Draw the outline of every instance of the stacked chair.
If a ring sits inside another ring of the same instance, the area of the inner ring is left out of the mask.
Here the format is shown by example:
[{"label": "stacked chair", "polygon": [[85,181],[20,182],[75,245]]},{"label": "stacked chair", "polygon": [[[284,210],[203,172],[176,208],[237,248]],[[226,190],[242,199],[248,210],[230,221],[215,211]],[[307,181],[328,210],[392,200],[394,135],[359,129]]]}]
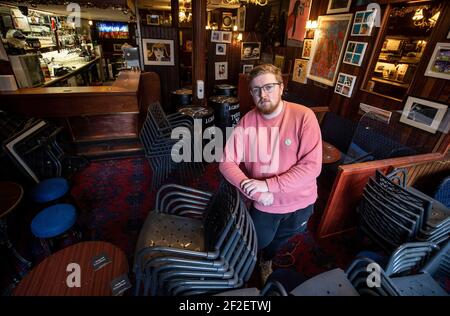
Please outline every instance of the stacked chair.
[{"label": "stacked chair", "polygon": [[448,294],[444,288],[450,277],[450,242],[448,242],[439,250],[438,246],[431,242],[415,242],[413,243],[407,243],[399,247],[391,256],[385,268],[379,266],[377,273],[379,274],[379,284],[374,284],[368,285],[368,279],[373,278],[373,272],[372,268],[368,269],[369,265],[375,266],[378,263],[368,258],[357,258],[346,271],[349,279],[361,295],[382,296],[447,296]]},{"label": "stacked chair", "polygon": [[190,295],[218,293],[228,289],[241,288],[250,277],[256,263],[257,243],[255,228],[245,205],[241,200],[238,190],[225,181],[222,181],[217,193],[213,195],[209,193],[178,185],[164,185],[157,194],[156,209],[149,214],[140,234],[136,250],[134,269],[136,277],[136,295],[140,294],[143,287],[143,295]]},{"label": "stacked chair", "polygon": [[441,245],[449,239],[450,229],[450,209],[432,198],[411,187],[406,186],[406,170],[399,169],[386,176],[377,170],[375,177],[370,178],[365,188],[358,210],[360,217],[362,230],[375,242],[389,253],[404,243],[412,241],[429,241]]},{"label": "stacked chair", "polygon": [[[154,102],[148,108],[147,115],[140,132],[140,139],[143,145],[146,157],[153,171],[152,187],[155,189],[161,186],[164,181],[175,171],[181,181],[197,177],[203,170],[203,164],[200,162],[195,162],[192,156],[194,148],[193,145],[193,136],[194,134],[192,122],[189,118],[177,113],[169,115],[166,115],[159,102]],[[188,153],[190,161],[175,161],[172,156],[182,153],[182,148],[192,148],[191,153]],[[171,139],[172,130],[178,127],[184,128],[183,140]]]}]

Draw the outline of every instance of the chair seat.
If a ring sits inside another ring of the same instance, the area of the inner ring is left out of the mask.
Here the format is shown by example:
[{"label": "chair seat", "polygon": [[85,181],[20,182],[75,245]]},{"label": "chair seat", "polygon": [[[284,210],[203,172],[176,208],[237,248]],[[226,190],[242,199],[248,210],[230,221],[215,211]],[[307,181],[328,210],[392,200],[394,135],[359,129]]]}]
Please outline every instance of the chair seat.
[{"label": "chair seat", "polygon": [[62,234],[71,228],[74,224],[76,220],[76,211],[74,206],[70,204],[56,204],[45,209],[38,213],[33,219],[31,224],[31,228],[32,232],[36,237],[41,238],[48,238],[55,237]]},{"label": "chair seat", "polygon": [[204,251],[204,231],[202,221],[189,218],[161,213],[159,213],[152,211],[148,216],[141,230],[137,244],[136,250],[138,251],[146,247],[154,246],[169,247],[199,251]]},{"label": "chair seat", "polygon": [[48,179],[42,181],[33,188],[30,193],[32,200],[39,203],[43,203],[55,200],[65,195],[69,190],[69,184],[67,180],[60,177]]},{"label": "chair seat", "polygon": [[300,285],[290,292],[291,295],[298,296],[359,296],[357,291],[350,282],[347,277],[347,274],[341,269],[338,268],[333,270],[327,271],[316,276],[306,281]]},{"label": "chair seat", "polygon": [[399,292],[401,296],[448,296],[444,289],[442,289],[436,281],[427,273],[422,273],[422,274],[400,277],[392,278],[391,280]]}]

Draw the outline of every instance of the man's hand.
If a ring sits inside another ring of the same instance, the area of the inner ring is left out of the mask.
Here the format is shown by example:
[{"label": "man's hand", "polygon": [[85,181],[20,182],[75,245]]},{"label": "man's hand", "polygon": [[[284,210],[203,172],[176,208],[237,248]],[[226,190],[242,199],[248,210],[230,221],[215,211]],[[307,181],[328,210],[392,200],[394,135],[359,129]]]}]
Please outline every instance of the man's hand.
[{"label": "man's hand", "polygon": [[259,192],[263,193],[269,191],[268,188],[267,184],[264,180],[248,179],[243,181],[242,181],[240,185],[241,188],[247,195],[251,196],[256,193]]},{"label": "man's hand", "polygon": [[265,192],[261,194],[258,200],[258,202],[264,205],[265,206],[269,206],[273,204],[273,202],[274,198],[273,193],[269,192]]}]

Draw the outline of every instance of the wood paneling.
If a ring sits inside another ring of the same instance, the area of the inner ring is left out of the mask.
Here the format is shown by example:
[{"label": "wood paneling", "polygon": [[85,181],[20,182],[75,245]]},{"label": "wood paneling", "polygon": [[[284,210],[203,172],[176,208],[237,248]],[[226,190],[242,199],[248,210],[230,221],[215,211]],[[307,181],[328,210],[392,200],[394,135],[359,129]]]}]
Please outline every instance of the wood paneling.
[{"label": "wood paneling", "polygon": [[[439,130],[435,135],[398,122],[406,99],[402,102],[397,101],[361,90],[365,73],[369,71],[377,58],[377,48],[382,46],[381,35],[384,31],[383,26],[387,20],[387,6],[394,3],[404,3],[408,1],[389,1],[379,1],[384,17],[381,28],[375,28],[371,37],[355,37],[349,36],[348,40],[368,42],[363,64],[359,67],[341,63],[338,71],[357,76],[357,80],[352,97],[348,98],[334,93],[334,87],[323,86],[310,80],[304,85],[293,82],[289,82],[289,93],[297,96],[300,100],[304,99],[317,106],[329,106],[331,110],[343,116],[356,120],[360,119],[359,104],[364,103],[395,112],[391,121],[392,128],[400,128],[402,139],[405,145],[422,148],[424,152],[431,152],[439,150],[442,152],[449,142],[449,135],[443,135]],[[450,100],[450,80],[439,79],[424,76],[425,71],[432,53],[437,42],[450,42],[446,37],[450,28],[450,2],[441,0],[435,0],[445,5],[439,20],[435,27],[416,73],[415,79],[411,85],[409,94],[422,98],[449,104]],[[317,19],[319,15],[325,15],[329,0],[314,0],[309,19]],[[294,47],[286,47],[286,60],[292,60],[301,56],[301,49]],[[365,6],[356,7],[353,2],[350,12],[365,10]],[[445,129],[444,122],[440,129]],[[293,69],[286,69],[290,73]],[[450,115],[448,110],[446,116]]]},{"label": "wood paneling", "polygon": [[[404,157],[389,159],[339,166],[337,175],[318,228],[318,237],[325,238],[357,227],[357,218],[356,207],[360,200],[362,195],[363,189],[369,178],[374,175],[376,170],[385,172],[394,168],[405,168],[410,169],[417,165],[424,166],[436,164],[437,167],[443,161],[447,170],[449,166],[447,157],[439,153],[432,153],[421,155]],[[421,176],[428,175],[433,176],[433,172],[439,168],[435,167],[423,172]]]}]

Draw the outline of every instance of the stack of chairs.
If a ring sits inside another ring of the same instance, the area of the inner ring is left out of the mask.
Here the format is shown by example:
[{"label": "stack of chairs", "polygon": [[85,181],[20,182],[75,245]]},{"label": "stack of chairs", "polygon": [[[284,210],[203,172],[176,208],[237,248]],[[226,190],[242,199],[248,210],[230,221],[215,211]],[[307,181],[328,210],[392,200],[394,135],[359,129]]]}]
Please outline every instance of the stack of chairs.
[{"label": "stack of chairs", "polygon": [[[448,294],[444,286],[447,285],[450,277],[450,242],[447,242],[439,251],[439,246],[431,242],[415,242],[411,243],[405,243],[394,251],[385,267],[378,265],[378,269],[373,269],[378,263],[368,258],[359,258],[355,260],[347,270],[347,274],[351,282],[361,295],[382,296],[447,296]],[[374,273],[378,275],[378,282],[374,277]],[[369,284],[368,280],[379,283]]]},{"label": "stack of chairs", "polygon": [[375,242],[389,253],[404,243],[411,241],[430,241],[441,245],[449,239],[450,231],[450,209],[428,196],[411,187],[405,186],[407,174],[405,169],[399,169],[386,176],[377,170],[375,177],[370,178],[365,188],[358,210],[361,221],[361,229]]},{"label": "stack of chairs", "polygon": [[[198,177],[204,170],[202,162],[195,162],[193,158],[193,136],[194,134],[191,120],[182,115],[177,113],[169,115],[166,115],[159,102],[154,102],[148,108],[147,115],[140,132],[140,139],[143,145],[146,157],[153,171],[152,187],[155,189],[161,186],[166,179],[174,172],[176,172],[180,181],[185,181]],[[174,161],[173,156],[182,153],[182,148],[190,148],[192,153],[188,154],[190,161]],[[178,127],[183,127],[185,132],[183,140],[171,138],[172,130]]]},{"label": "stack of chairs", "polygon": [[178,185],[165,185],[158,192],[155,211],[150,213],[141,231],[136,250],[134,269],[136,277],[136,294],[150,295],[186,295],[211,294],[241,287],[248,281],[255,266],[257,253],[257,241],[255,227],[237,189],[225,181],[222,181],[217,193],[213,195],[209,193]]}]

